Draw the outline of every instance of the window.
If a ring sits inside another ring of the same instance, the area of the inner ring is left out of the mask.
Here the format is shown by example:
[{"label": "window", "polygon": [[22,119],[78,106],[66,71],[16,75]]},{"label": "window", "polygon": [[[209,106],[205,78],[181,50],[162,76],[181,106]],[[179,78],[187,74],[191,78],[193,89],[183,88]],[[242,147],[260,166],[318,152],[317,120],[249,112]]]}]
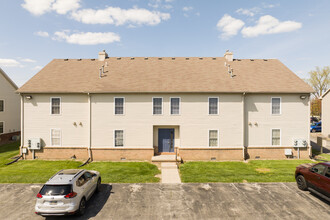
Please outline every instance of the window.
[{"label": "window", "polygon": [[312,167],[312,171],[321,175],[323,175],[323,173],[326,168],[325,166],[321,164],[318,164]]},{"label": "window", "polygon": [[171,100],[171,110],[170,108],[171,115],[179,115],[180,113],[180,98],[173,98],[169,99]]},{"label": "window", "polygon": [[272,145],[280,145],[281,143],[281,136],[280,138],[281,134],[280,129],[272,129]]},{"label": "window", "polygon": [[124,98],[115,98],[115,115],[123,115],[124,113]]},{"label": "window", "polygon": [[124,139],[123,135],[124,131],[122,130],[115,130],[114,136],[115,146],[115,147],[119,147],[124,146]]},{"label": "window", "polygon": [[61,144],[61,130],[59,129],[51,129],[51,146],[60,146]]},{"label": "window", "polygon": [[218,130],[209,130],[209,146],[212,147],[217,147],[218,145]]},{"label": "window", "polygon": [[209,115],[217,115],[218,113],[218,98],[216,97],[214,98],[209,98]]},{"label": "window", "polygon": [[281,98],[272,98],[272,115],[277,115],[281,114]]},{"label": "window", "polygon": [[4,133],[4,122],[0,122],[0,134]]},{"label": "window", "polygon": [[52,115],[59,114],[60,114],[60,109],[61,99],[59,98],[51,98],[51,113]]},{"label": "window", "polygon": [[4,112],[4,100],[0,100],[0,112]]},{"label": "window", "polygon": [[153,114],[156,115],[161,115],[162,113],[162,103],[163,99],[161,98],[153,98]]}]

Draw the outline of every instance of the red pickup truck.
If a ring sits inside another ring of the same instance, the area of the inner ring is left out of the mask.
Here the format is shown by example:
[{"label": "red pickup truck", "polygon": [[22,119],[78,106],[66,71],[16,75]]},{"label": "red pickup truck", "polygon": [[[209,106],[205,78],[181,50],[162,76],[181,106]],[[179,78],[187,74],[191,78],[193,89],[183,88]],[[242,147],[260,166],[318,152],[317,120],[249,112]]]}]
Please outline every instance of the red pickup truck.
[{"label": "red pickup truck", "polygon": [[299,165],[296,169],[295,176],[298,188],[302,190],[309,190],[324,197],[324,195],[328,201],[330,198],[330,162],[323,162],[325,163],[311,164],[305,164]]}]

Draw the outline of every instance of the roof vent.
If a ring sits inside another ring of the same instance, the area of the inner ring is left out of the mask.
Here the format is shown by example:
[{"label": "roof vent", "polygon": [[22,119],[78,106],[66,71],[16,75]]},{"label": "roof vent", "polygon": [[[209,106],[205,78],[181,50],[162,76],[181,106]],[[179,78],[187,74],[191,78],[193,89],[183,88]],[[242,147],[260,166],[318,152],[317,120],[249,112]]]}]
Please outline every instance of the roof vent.
[{"label": "roof vent", "polygon": [[148,60],[148,57],[143,58],[146,60]]},{"label": "roof vent", "polygon": [[199,57],[200,60],[203,60],[203,57]]},{"label": "roof vent", "polygon": [[233,61],[233,53],[228,50],[227,50],[225,54],[224,53],[224,58],[228,61],[230,62]]},{"label": "roof vent", "polygon": [[77,61],[81,61],[83,59],[77,59]]},{"label": "roof vent", "polygon": [[68,61],[68,59],[64,59],[64,61]]},{"label": "roof vent", "polygon": [[91,59],[91,61],[95,61],[95,59]]},{"label": "roof vent", "polygon": [[189,57],[184,58],[187,60],[189,60]]},{"label": "roof vent", "polygon": [[250,61],[254,61],[254,59],[250,59]]},{"label": "roof vent", "polygon": [[117,57],[117,60],[121,60],[121,57]]},{"label": "roof vent", "polygon": [[158,60],[162,60],[162,57],[159,57]]},{"label": "roof vent", "polygon": [[172,57],[172,60],[175,60],[175,57]]},{"label": "roof vent", "polygon": [[237,61],[241,61],[241,59],[237,59]]},{"label": "roof vent", "polygon": [[268,59],[263,59],[264,61],[268,61]]},{"label": "roof vent", "polygon": [[108,55],[105,51],[104,49],[101,53],[100,51],[98,55],[98,60],[100,61],[104,61],[107,57],[108,59]]},{"label": "roof vent", "polygon": [[133,60],[136,58],[132,57],[129,59]]},{"label": "roof vent", "polygon": [[216,60],[216,58],[214,57],[211,59]]}]

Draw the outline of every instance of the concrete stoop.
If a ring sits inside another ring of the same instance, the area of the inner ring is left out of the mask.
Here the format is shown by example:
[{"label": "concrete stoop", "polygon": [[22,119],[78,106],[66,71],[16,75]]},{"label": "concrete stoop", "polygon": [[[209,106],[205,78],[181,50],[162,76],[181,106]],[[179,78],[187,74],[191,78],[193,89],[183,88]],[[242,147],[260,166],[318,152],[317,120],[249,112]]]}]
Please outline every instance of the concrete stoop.
[{"label": "concrete stoop", "polygon": [[181,161],[181,157],[177,156],[177,160],[175,156],[176,155],[157,155],[152,157],[152,162],[179,162]]}]

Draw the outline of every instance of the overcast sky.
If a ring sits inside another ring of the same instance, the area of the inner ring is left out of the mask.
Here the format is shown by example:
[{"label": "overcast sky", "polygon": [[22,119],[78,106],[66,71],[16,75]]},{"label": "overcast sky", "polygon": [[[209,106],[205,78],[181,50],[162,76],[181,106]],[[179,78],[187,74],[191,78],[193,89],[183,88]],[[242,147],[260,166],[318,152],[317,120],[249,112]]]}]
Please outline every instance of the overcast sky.
[{"label": "overcast sky", "polygon": [[128,57],[139,56],[143,57],[190,56],[204,57],[223,56],[224,52],[228,49],[234,53],[234,58],[276,58],[280,60],[299,76],[306,79],[308,72],[318,66],[322,67],[330,65],[329,57],[330,49],[330,1],[326,0],[311,1],[307,0],[262,1],[194,0],[81,0],[0,0],[0,67],[20,86],[22,85],[54,58],[96,58],[99,51],[105,49],[111,57]]}]

